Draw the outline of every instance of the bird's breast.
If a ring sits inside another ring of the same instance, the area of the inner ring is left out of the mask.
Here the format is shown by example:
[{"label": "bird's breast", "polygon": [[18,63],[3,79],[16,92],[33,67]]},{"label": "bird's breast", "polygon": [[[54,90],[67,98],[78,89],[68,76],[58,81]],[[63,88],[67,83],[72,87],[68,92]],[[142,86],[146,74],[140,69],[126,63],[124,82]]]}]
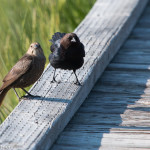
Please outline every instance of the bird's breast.
[{"label": "bird's breast", "polygon": [[21,87],[23,88],[31,85],[35,83],[39,78],[43,72],[45,64],[45,59],[35,58],[34,58],[31,66],[28,71],[19,78],[15,84],[14,82],[14,87],[17,88],[17,87]]}]

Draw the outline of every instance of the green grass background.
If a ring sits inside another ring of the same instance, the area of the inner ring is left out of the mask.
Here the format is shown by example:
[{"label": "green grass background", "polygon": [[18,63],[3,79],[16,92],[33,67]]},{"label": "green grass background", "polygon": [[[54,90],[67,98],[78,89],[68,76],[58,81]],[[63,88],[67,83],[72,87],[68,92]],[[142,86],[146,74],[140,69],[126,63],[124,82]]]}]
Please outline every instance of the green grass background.
[{"label": "green grass background", "polygon": [[[50,46],[49,40],[54,33],[58,31],[65,32],[73,32],[73,31],[86,15],[93,5],[96,0],[0,0],[0,85],[2,84],[2,80],[11,68],[17,61],[18,59],[22,57],[27,50],[29,46],[32,42],[36,41],[40,43],[44,51],[44,52],[47,59],[50,52],[49,48]],[[18,104],[18,100],[12,89],[10,90],[5,98],[3,104],[0,108],[0,122],[1,124],[8,115],[14,108]],[[21,95],[25,94],[18,88],[17,92]],[[30,88],[28,86],[27,90]],[[48,59],[47,62],[48,65]]]}]

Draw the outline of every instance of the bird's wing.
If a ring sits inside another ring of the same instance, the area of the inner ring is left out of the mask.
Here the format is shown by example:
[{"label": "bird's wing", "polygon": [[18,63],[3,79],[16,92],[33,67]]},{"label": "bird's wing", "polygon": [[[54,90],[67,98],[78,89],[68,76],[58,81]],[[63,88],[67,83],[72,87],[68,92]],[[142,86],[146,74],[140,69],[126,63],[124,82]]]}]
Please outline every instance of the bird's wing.
[{"label": "bird's wing", "polygon": [[52,53],[56,50],[57,51],[59,47],[60,49],[60,42],[61,38],[67,33],[63,33],[57,32],[52,36],[52,39],[48,41],[51,41],[52,43],[51,47],[50,48],[50,49]]},{"label": "bird's wing", "polygon": [[8,73],[3,80],[4,83],[2,87],[1,86],[1,90],[3,87],[3,89],[8,86],[14,82],[21,76],[27,72],[30,68],[33,60],[33,57],[26,54],[12,67],[12,68]]},{"label": "bird's wing", "polygon": [[57,32],[51,37],[53,38],[48,41],[51,41],[53,43],[57,42],[56,41],[61,39],[66,33],[63,33]]},{"label": "bird's wing", "polygon": [[82,57],[85,57],[85,53],[84,46],[81,42],[81,49],[82,49],[81,53]]},{"label": "bird's wing", "polygon": [[55,41],[51,46],[50,49],[52,53],[55,51],[57,51],[60,47],[60,40]]}]

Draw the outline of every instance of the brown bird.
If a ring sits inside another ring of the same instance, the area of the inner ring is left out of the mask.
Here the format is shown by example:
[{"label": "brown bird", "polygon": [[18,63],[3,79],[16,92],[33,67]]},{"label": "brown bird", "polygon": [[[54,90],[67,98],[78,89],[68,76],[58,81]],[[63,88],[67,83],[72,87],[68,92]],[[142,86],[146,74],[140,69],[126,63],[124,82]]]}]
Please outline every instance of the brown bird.
[{"label": "brown bird", "polygon": [[74,74],[75,74],[76,80],[75,84],[80,85],[81,85],[78,79],[76,74],[76,70],[80,68],[83,64],[84,63],[84,59],[85,55],[84,46],[80,41],[78,37],[75,33],[62,33],[58,32],[56,33],[55,33],[50,41],[52,42],[52,44],[50,48],[51,52],[52,52],[49,57],[49,60],[51,64],[55,69],[54,73],[53,80],[52,82],[56,82],[55,77],[55,72],[57,68],[64,69],[64,70],[68,69],[69,70],[73,70]]},{"label": "brown bird", "polygon": [[30,96],[33,96],[24,89],[24,88],[29,86],[36,82],[38,80],[42,73],[43,72],[46,60],[42,49],[39,43],[32,43],[29,48],[25,55],[16,63],[4,78],[3,80],[3,84],[0,89],[0,106],[7,92],[12,88],[13,88],[18,98],[20,99],[15,89],[16,88],[20,88],[24,91]]}]

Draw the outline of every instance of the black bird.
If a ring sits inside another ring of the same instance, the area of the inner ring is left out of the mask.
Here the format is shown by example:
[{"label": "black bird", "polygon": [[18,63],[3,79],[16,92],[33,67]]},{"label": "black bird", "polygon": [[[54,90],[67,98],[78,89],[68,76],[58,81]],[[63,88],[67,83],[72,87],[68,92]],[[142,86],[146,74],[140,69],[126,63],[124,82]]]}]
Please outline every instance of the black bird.
[{"label": "black bird", "polygon": [[51,64],[55,69],[53,77],[53,81],[51,82],[56,82],[55,77],[55,73],[56,69],[61,68],[59,69],[69,70],[73,70],[74,74],[75,74],[76,80],[75,84],[80,85],[81,85],[78,79],[76,74],[76,70],[80,68],[83,65],[84,61],[83,57],[85,57],[85,53],[84,46],[80,41],[78,37],[75,33],[62,33],[58,32],[53,35],[51,40],[52,44],[50,48],[51,52],[52,52],[49,57],[49,60]]}]

